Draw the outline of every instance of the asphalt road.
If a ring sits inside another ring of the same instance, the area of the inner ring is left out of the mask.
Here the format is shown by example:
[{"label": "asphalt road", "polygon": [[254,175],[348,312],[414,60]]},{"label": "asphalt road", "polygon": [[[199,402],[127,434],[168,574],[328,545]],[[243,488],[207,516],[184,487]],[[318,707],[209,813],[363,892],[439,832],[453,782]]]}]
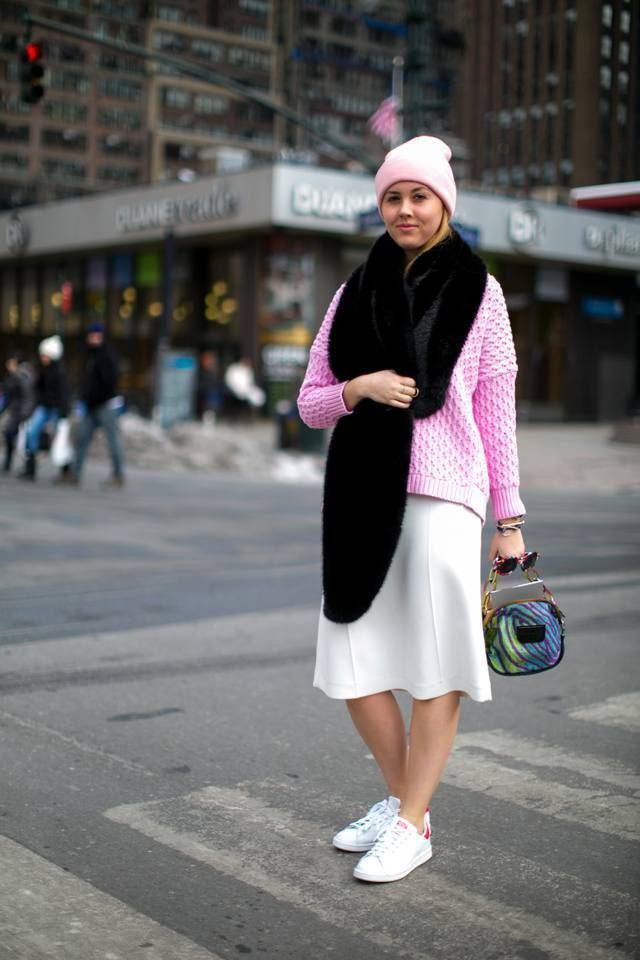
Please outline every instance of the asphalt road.
[{"label": "asphalt road", "polygon": [[569,618],[568,650],[563,665],[545,676],[495,681],[492,704],[464,704],[459,742],[433,805],[434,859],[402,883],[371,887],[352,880],[353,855],[339,854],[329,845],[333,830],[361,813],[383,793],[372,762],[350,727],[343,706],[310,689],[319,583],[319,489],[211,476],[131,471],[127,489],[104,494],[97,487],[105,468],[90,467],[86,485],[79,491],[0,480],[0,959],[8,960],[202,960],[250,955],[283,960],[410,958],[434,960],[593,960],[639,956],[638,910],[639,772],[638,618],[640,609],[639,497],[632,494],[530,493],[527,544],[543,552],[542,569]]}]

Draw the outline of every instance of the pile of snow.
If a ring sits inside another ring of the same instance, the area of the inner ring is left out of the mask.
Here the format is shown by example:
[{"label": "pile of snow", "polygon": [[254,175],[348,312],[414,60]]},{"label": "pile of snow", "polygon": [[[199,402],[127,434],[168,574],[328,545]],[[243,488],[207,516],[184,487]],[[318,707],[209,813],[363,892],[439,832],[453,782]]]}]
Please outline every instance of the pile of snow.
[{"label": "pile of snow", "polygon": [[[274,423],[262,420],[249,423],[218,423],[182,422],[165,431],[158,423],[127,412],[119,420],[126,464],[140,467],[179,470],[187,469],[231,472],[245,476],[268,477],[286,482],[320,482],[322,475],[322,458],[277,450],[277,431]],[[98,432],[90,454],[102,460],[107,459],[107,450],[102,433]]]}]

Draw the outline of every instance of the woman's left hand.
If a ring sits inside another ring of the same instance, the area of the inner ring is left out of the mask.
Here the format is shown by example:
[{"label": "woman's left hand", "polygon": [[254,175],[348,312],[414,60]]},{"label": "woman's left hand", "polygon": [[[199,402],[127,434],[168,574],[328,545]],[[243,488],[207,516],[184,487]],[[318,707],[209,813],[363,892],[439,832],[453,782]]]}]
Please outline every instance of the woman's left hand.
[{"label": "woman's left hand", "polygon": [[489,563],[493,563],[497,556],[504,557],[521,557],[526,551],[524,540],[520,531],[510,533],[506,536],[496,531],[491,541],[488,554]]}]

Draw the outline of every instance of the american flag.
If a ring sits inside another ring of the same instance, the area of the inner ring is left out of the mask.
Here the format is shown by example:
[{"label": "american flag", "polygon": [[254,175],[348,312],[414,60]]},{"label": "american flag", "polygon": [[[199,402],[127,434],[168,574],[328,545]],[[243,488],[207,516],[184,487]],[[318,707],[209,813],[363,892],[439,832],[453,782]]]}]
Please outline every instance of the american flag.
[{"label": "american flag", "polygon": [[394,96],[390,96],[381,102],[377,109],[369,119],[367,124],[373,132],[382,140],[391,145],[395,141],[398,131],[398,101]]}]

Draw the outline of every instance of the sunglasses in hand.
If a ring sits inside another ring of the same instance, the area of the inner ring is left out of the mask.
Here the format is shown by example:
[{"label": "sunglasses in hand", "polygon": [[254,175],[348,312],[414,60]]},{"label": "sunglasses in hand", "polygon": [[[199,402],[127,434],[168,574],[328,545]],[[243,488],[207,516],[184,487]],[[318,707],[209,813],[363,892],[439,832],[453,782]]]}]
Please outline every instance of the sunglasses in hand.
[{"label": "sunglasses in hand", "polygon": [[519,565],[523,572],[533,567],[537,561],[539,556],[538,552],[528,552],[519,557],[512,556],[510,557],[496,557],[493,564],[493,569],[500,575],[506,575],[512,573]]}]

